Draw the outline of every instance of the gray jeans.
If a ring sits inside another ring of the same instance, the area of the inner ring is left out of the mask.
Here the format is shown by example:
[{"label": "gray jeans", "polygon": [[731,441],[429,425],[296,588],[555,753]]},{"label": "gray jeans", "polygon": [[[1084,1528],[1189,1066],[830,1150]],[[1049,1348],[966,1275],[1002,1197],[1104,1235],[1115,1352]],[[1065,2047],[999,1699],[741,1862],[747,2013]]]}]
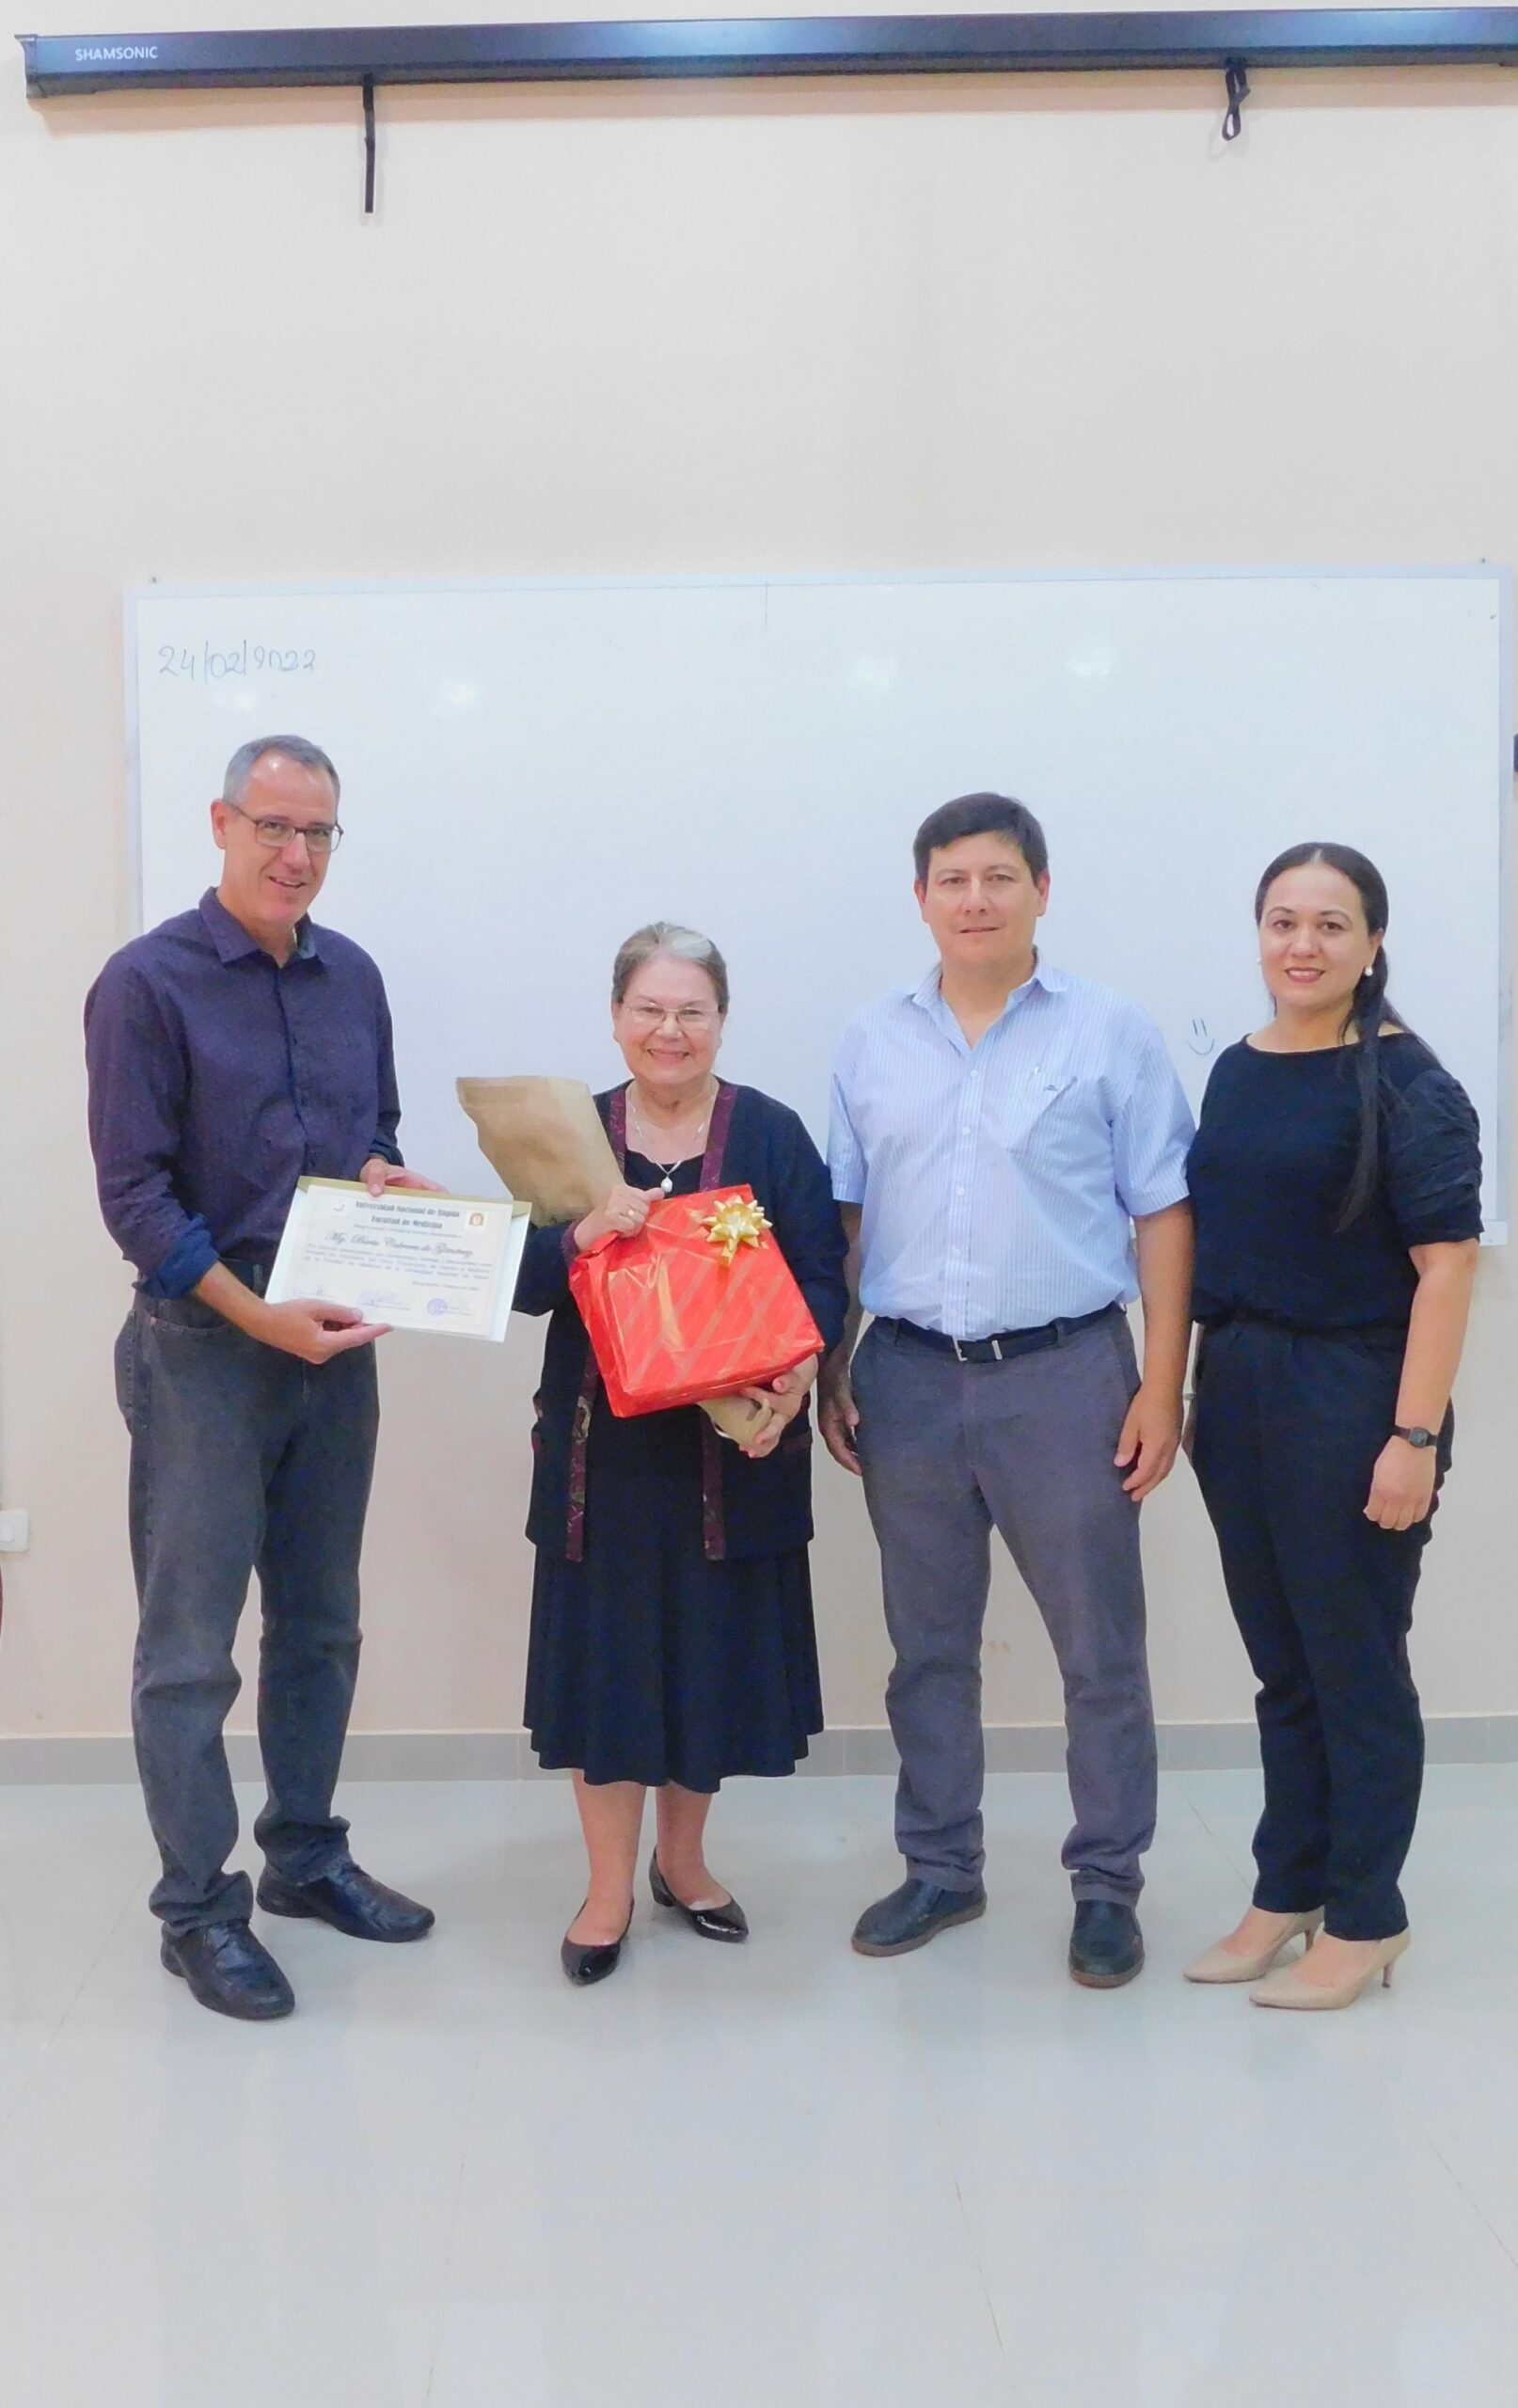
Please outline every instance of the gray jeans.
[{"label": "gray jeans", "polygon": [[1146,1655],[1146,1613],[1136,1510],[1112,1461],[1138,1377],[1127,1318],[1117,1313],[1050,1348],[988,1364],[961,1364],[882,1323],[868,1329],[853,1363],[860,1454],[869,1511],[881,1553],[885,1612],[896,1657],[886,1694],[900,1761],[895,1836],[911,1876],[952,1889],[973,1889],[983,1870],[981,1641],[989,1578],[989,1531],[998,1529],[1044,1618],[1064,1682],[1067,1737],[1067,1768],[1076,1820],[1062,1854],[1076,1897],[1134,1902],[1143,1884],[1139,1860],[1154,1836],[1157,1754]]},{"label": "gray jeans", "polygon": [[139,1771],[164,1872],[151,1895],[152,1909],[174,1930],[248,1916],[253,1895],[247,1877],[224,1869],[239,1828],[222,1732],[240,1686],[231,1649],[254,1569],[263,1602],[258,1721],[268,1795],[255,1832],[269,1862],[291,1880],[312,1880],[346,1855],[346,1824],[331,1813],[360,1652],[358,1563],[379,1415],[372,1347],[354,1348],[317,1369],[249,1339],[196,1298],[159,1302],[139,1296],[116,1345],[117,1394],[131,1434],[130,1531],[140,1614],[132,1714]]}]

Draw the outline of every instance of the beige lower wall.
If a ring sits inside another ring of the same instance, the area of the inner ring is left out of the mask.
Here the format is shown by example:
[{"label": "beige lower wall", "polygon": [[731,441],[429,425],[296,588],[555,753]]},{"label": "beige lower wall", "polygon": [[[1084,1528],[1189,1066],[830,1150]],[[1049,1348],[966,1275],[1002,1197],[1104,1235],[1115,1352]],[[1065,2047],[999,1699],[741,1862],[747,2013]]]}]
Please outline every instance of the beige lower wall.
[{"label": "beige lower wall", "polygon": [[[78,1006],[100,959],[129,932],[119,596],[129,583],[702,571],[1518,560],[1518,87],[1499,72],[1259,77],[1241,142],[1224,151],[1212,78],[1077,78],[606,91],[382,93],[381,216],[362,223],[356,98],[335,93],[122,99],[27,108],[15,51],[0,58],[0,1496],[33,1513],[32,1552],[6,1560],[0,1733],[110,1733],[122,1728],[133,1618],[123,1527],[124,1442],[109,1394],[109,1353],[128,1286],[96,1217],[84,1130]],[[529,1564],[522,1529],[534,1333],[495,1350],[388,1349],[358,1725],[370,1730],[505,1730],[518,1722]],[[1416,1665],[1431,1710],[1484,1716],[1518,1710],[1518,1622],[1506,1510],[1518,1441],[1518,1275],[1506,1254],[1483,1261],[1457,1458],[1420,1606]],[[1177,1723],[1242,1718],[1250,1691],[1194,1493],[1183,1473],[1146,1513],[1157,1705]],[[877,1720],[886,1660],[871,1551],[857,1492],[824,1467],[815,1567],[829,1711],[850,1726]],[[1030,1607],[1003,1570],[989,1624],[986,1710],[993,1720],[1053,1719],[1059,1692]],[[1303,762],[1304,825],[1331,827],[1333,801]],[[72,29],[75,12],[38,0],[36,30]],[[573,911],[551,890],[524,909]]]}]

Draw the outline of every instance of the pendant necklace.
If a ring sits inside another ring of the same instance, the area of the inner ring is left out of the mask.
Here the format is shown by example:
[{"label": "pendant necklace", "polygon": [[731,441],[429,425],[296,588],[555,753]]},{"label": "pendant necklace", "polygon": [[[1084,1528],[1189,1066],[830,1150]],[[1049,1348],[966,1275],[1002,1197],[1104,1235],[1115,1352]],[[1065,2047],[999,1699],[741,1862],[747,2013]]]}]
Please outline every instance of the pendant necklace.
[{"label": "pendant necklace", "polygon": [[[647,1144],[648,1134],[635,1099],[629,1094],[633,1117],[640,1141],[639,1149],[661,1174],[658,1194],[667,1198],[672,1194],[674,1174],[689,1156],[684,1152],[678,1153],[672,1162],[666,1163],[654,1156]],[[706,1104],[696,1134],[699,1141],[704,1140],[715,1101],[715,1094]],[[683,1124],[676,1123],[676,1132]]]}]

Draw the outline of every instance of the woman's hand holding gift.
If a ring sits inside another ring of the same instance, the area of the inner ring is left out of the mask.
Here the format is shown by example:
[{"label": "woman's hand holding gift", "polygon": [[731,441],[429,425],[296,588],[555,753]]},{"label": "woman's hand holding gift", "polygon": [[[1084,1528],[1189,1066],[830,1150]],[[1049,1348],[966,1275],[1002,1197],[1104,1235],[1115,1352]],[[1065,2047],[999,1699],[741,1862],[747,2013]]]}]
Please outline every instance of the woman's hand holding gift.
[{"label": "woman's hand holding gift", "polygon": [[774,1418],[753,1443],[741,1449],[751,1459],[760,1459],[771,1453],[783,1438],[787,1427],[798,1417],[817,1376],[820,1358],[814,1354],[767,1386],[746,1387],[740,1393],[755,1402],[768,1404]]},{"label": "woman's hand holding gift", "polygon": [[643,1228],[654,1196],[652,1193],[620,1183],[613,1188],[603,1205],[585,1216],[575,1228],[574,1238],[578,1252],[585,1253],[606,1237],[625,1239],[637,1235]]}]

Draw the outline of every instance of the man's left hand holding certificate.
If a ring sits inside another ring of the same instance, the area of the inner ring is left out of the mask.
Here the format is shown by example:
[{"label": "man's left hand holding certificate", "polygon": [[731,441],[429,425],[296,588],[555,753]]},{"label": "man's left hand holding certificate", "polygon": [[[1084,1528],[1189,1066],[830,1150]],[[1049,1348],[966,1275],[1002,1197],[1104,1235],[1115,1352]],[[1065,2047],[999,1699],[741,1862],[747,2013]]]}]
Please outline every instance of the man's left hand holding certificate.
[{"label": "man's left hand holding certificate", "polygon": [[296,1190],[265,1294],[271,1304],[307,1298],[360,1312],[368,1324],[502,1340],[504,1337],[529,1226],[530,1207],[507,1196],[483,1200],[389,1183],[377,1193],[367,1183],[303,1178]]}]

